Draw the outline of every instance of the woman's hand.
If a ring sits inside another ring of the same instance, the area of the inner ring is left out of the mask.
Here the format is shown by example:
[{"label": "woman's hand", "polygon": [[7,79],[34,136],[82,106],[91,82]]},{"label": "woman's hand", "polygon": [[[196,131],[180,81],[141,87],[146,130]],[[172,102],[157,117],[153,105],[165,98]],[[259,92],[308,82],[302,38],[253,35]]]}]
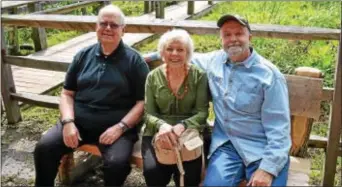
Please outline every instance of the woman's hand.
[{"label": "woman's hand", "polygon": [[179,137],[180,137],[180,136],[185,130],[185,128],[183,124],[180,123],[172,127],[173,132]]},{"label": "woman's hand", "polygon": [[157,136],[158,137],[160,142],[161,148],[168,149],[173,149],[173,146],[179,144],[177,143],[178,138],[173,132],[173,127],[170,125],[166,123],[164,123],[164,124],[160,126]]}]

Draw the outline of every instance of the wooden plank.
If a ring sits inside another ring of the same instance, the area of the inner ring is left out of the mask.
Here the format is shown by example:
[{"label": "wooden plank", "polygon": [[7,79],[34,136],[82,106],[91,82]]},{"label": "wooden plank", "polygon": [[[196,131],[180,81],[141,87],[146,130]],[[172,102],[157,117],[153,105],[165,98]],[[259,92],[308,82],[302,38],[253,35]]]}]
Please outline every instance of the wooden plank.
[{"label": "wooden plank", "polygon": [[10,94],[13,99],[17,101],[21,101],[27,104],[33,104],[39,106],[58,109],[59,105],[60,98],[56,96],[41,95],[33,94],[14,93],[12,93]]},{"label": "wooden plank", "polygon": [[[290,153],[293,156],[304,157],[307,153],[307,143],[309,140],[309,138],[313,121],[313,119],[305,116],[299,116],[293,115],[291,118],[291,130],[292,144],[291,148]],[[299,67],[295,69],[295,73],[296,75],[306,77],[321,78],[323,74],[322,73],[319,69],[308,67]],[[319,103],[320,105],[320,100]]]},{"label": "wooden plank", "polygon": [[[21,117],[20,110],[18,102],[11,99],[10,93],[12,92],[16,92],[15,84],[14,83],[12,71],[10,65],[4,63],[4,57],[6,52],[6,48],[1,48],[1,93],[2,99],[6,112],[6,117],[9,124],[12,124],[17,122],[21,120]],[[5,40],[3,27],[1,27],[1,37],[2,47],[5,47],[4,42],[5,44]]]},{"label": "wooden plank", "polygon": [[322,100],[327,101],[332,101],[333,99],[334,92],[334,88],[332,88],[324,87],[322,93],[322,98],[323,96]]},{"label": "wooden plank", "polygon": [[322,95],[323,79],[319,78],[314,78],[297,76],[293,75],[286,75],[289,93],[290,105],[291,114],[298,116],[303,116],[311,118],[318,119],[320,115],[320,106]]},{"label": "wooden plank", "polygon": [[[97,16],[86,16],[64,15],[2,15],[2,22],[5,26],[10,25],[36,27],[55,28],[59,29],[72,30],[93,31],[97,20]],[[136,17],[128,17],[126,20],[126,32],[133,33],[156,33],[160,34],[174,27],[182,28],[188,31],[192,34],[218,34],[219,29],[216,25],[216,21],[206,21],[184,20],[165,20],[161,19],[149,20],[142,20]],[[340,29],[331,29],[311,27],[288,26],[280,25],[251,24],[252,34],[257,37],[263,37],[304,40],[338,40],[340,36]]]},{"label": "wooden plank", "polygon": [[44,59],[29,57],[10,56],[6,56],[5,58],[4,56],[4,62],[12,65],[16,65],[18,66],[31,68],[47,70],[51,70],[55,71],[66,72],[68,67],[70,63],[66,61],[57,59],[48,59],[47,57]]},{"label": "wooden plank", "polygon": [[[290,75],[286,75],[286,77],[288,84],[290,99],[291,114],[299,116],[304,116],[316,119],[318,119],[320,112],[320,103],[322,99],[322,89],[323,81],[322,79],[303,77]],[[47,57],[43,58],[29,57],[7,56],[4,59],[5,63],[25,67],[65,72],[67,69],[70,62],[63,59],[62,60],[56,59],[51,59]]]},{"label": "wooden plank", "polygon": [[326,156],[324,165],[324,169],[322,186],[334,186],[334,179],[336,171],[337,160],[338,150],[339,152],[338,145],[340,140],[341,130],[341,126],[342,122],[341,117],[342,112],[341,105],[342,100],[341,99],[341,88],[342,80],[341,82],[342,72],[342,33],[339,43],[339,48],[337,52],[338,58],[336,62],[334,87],[334,94],[333,99],[330,110],[330,117],[329,122],[330,120],[329,126],[328,143],[326,151]]}]

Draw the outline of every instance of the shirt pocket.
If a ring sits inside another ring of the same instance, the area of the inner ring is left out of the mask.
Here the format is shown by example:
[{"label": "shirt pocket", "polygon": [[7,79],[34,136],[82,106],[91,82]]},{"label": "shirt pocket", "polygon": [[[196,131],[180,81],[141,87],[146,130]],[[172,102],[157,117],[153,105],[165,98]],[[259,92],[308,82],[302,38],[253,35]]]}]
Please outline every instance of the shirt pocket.
[{"label": "shirt pocket", "polygon": [[249,87],[245,85],[241,85],[238,90],[234,105],[234,106],[237,110],[242,111],[248,113],[255,113],[260,111],[263,100],[262,91],[260,86],[250,87]]}]

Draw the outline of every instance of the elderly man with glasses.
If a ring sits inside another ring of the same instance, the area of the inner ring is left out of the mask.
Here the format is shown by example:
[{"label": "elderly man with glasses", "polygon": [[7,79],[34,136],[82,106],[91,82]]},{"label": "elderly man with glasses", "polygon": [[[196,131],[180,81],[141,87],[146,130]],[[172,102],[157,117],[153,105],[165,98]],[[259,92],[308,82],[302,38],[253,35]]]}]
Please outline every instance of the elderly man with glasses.
[{"label": "elderly man with glasses", "polygon": [[140,123],[144,108],[144,87],[146,78],[149,71],[148,67],[141,55],[136,51],[123,43],[122,38],[125,26],[125,16],[117,6],[109,5],[99,10],[98,21],[96,28],[98,43],[85,48],[76,54],[67,72],[61,96],[60,107],[61,116],[59,122],[46,133],[38,143],[35,149],[34,156],[36,175],[36,186],[53,186],[60,161],[63,155],[71,152],[76,148],[84,144],[92,144],[97,145],[102,155],[104,162],[103,166],[104,176],[104,181],[106,186],[122,186],[131,169],[130,164],[130,160],[133,147],[138,138],[136,125]]}]

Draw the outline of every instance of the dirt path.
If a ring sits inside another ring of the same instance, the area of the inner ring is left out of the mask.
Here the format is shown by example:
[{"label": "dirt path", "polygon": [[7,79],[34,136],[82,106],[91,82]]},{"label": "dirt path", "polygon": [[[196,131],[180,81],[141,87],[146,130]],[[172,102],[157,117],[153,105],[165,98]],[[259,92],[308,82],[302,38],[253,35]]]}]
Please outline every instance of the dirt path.
[{"label": "dirt path", "polygon": [[[11,128],[2,122],[1,129],[1,186],[34,186],[35,173],[33,157],[33,153],[35,145],[39,139],[41,133],[33,133],[29,132],[25,126],[31,122],[21,122],[15,125],[18,128]],[[73,185],[82,186],[103,186],[103,174],[101,170],[101,164],[100,164],[92,170],[91,170],[82,178],[79,179],[81,180]],[[128,177],[125,183],[125,186],[146,186],[141,170],[137,168],[133,168],[131,173]],[[60,185],[58,179],[56,179],[56,185]]]}]

